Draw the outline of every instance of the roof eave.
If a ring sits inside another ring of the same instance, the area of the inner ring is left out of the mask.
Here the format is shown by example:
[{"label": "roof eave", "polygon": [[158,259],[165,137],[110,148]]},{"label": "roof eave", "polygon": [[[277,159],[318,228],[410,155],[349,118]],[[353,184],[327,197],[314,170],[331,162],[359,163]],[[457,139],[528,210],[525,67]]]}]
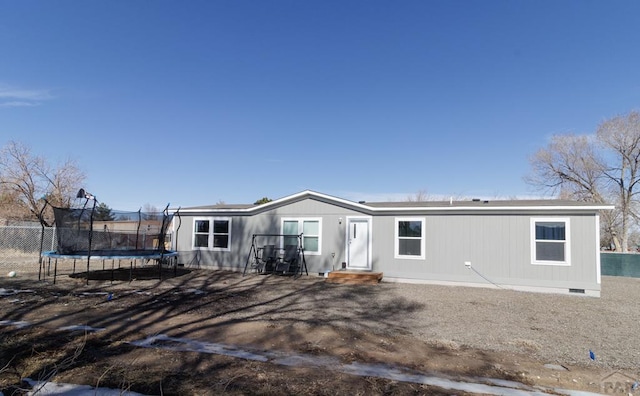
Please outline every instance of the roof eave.
[{"label": "roof eave", "polygon": [[612,205],[590,205],[582,206],[564,205],[554,206],[550,205],[528,206],[441,206],[381,207],[377,207],[355,202],[309,190],[306,190],[295,194],[274,200],[270,202],[245,208],[194,208],[180,209],[180,213],[184,214],[209,213],[232,214],[241,214],[245,215],[283,205],[289,202],[295,201],[309,197],[313,197],[364,212],[374,213],[413,212],[419,211],[424,212],[485,212],[524,211],[529,212],[552,211],[573,211],[578,212],[608,210],[612,210],[616,207]]},{"label": "roof eave", "polygon": [[544,205],[540,206],[493,206],[489,207],[475,206],[440,206],[422,207],[418,206],[414,207],[396,207],[374,208],[369,209],[375,212],[382,212],[423,211],[427,212],[436,211],[445,211],[450,212],[454,211],[463,212],[468,212],[472,211],[476,212],[507,211],[589,211],[612,210],[616,207],[607,205],[603,206],[599,205],[587,206],[547,206]]}]

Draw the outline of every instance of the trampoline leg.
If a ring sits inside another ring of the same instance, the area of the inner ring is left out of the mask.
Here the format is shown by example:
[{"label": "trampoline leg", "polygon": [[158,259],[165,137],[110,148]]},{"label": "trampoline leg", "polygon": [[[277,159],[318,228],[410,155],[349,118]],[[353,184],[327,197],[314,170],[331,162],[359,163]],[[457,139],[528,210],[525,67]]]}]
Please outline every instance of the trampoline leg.
[{"label": "trampoline leg", "polygon": [[73,274],[75,274],[76,264],[76,259],[74,259],[73,262]]},{"label": "trampoline leg", "polygon": [[130,263],[130,277],[129,281],[130,283],[132,282],[132,278],[133,266],[134,260],[131,260]]},{"label": "trampoline leg", "polygon": [[56,258],[54,265],[54,277],[53,284],[56,284],[57,272],[57,264],[58,260]]},{"label": "trampoline leg", "polygon": [[[42,279],[43,281],[46,276],[45,267],[45,260],[42,260],[40,267],[39,276],[39,281],[40,279],[40,273],[42,273]],[[50,257],[49,257],[46,259],[50,261]]]}]

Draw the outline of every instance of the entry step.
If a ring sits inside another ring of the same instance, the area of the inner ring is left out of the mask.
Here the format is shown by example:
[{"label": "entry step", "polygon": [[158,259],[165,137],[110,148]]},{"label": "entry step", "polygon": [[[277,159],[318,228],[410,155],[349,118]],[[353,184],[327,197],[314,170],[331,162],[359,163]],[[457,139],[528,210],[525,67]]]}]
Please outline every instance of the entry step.
[{"label": "entry step", "polygon": [[328,273],[326,280],[329,282],[337,283],[352,284],[378,284],[382,280],[383,276],[382,272],[354,271],[333,271]]}]

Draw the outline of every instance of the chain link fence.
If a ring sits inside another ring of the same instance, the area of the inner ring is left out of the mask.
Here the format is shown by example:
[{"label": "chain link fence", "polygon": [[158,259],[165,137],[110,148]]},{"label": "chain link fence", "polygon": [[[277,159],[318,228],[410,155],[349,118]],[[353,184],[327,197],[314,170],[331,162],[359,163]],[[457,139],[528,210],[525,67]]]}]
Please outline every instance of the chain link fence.
[{"label": "chain link fence", "polygon": [[[22,226],[0,226],[0,277],[7,276],[11,271],[15,271],[17,276],[38,277],[40,269],[40,247],[42,242],[42,251],[55,251],[57,246],[56,229],[48,227],[43,228],[39,225],[26,225]],[[69,260],[61,259],[57,261],[56,268],[59,274],[69,274],[75,272],[76,268],[76,260],[68,259]],[[44,257],[47,274],[52,270],[50,260]],[[167,237],[171,241],[172,235],[168,234]]]},{"label": "chain link fence", "polygon": [[44,228],[44,231],[41,226],[0,226],[0,270],[1,268],[0,277],[11,271],[15,271],[18,273],[37,273],[39,269],[39,264],[40,244],[43,244],[42,250],[55,250],[56,242],[56,237],[55,228]]}]

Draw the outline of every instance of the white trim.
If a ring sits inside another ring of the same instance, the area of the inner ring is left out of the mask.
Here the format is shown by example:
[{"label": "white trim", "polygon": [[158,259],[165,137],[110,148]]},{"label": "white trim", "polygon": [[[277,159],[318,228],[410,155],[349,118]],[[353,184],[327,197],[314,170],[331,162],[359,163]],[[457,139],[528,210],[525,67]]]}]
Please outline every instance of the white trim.
[{"label": "white trim", "polygon": [[372,270],[372,257],[373,223],[373,216],[345,216],[345,231],[344,235],[345,239],[345,247],[344,256],[347,263],[347,270],[349,267],[349,248],[348,244],[349,236],[349,225],[351,220],[366,220],[368,224],[368,229],[369,233],[368,238],[367,254],[368,258],[367,266],[367,270]]},{"label": "white trim", "polygon": [[[213,251],[222,251],[226,252],[231,251],[232,229],[232,217],[199,216],[194,218],[191,227],[191,234],[192,242],[191,244],[192,250]],[[213,247],[214,231],[214,221],[228,221],[228,239],[226,248]],[[208,247],[195,247],[195,237],[196,233],[195,228],[196,221],[202,221],[202,220],[210,222],[210,226],[208,234]]]},{"label": "white trim", "polygon": [[[280,219],[281,227],[281,234],[284,234],[284,221],[298,221],[298,235],[303,234],[301,243],[305,244],[304,243],[303,225],[304,221],[318,221],[318,250],[317,252],[305,250],[304,251],[305,256],[310,255],[322,255],[322,217],[284,217]],[[284,237],[282,237],[280,241],[281,246],[279,247],[284,248],[283,243]],[[311,237],[315,237],[315,235],[308,235]]]},{"label": "white trim", "polygon": [[595,245],[596,253],[596,273],[597,279],[596,277],[597,284],[601,284],[601,261],[600,238],[600,218],[597,213],[595,216],[595,227],[596,241]]},{"label": "white trim", "polygon": [[[394,258],[399,259],[424,260],[426,256],[425,250],[426,244],[426,232],[425,228],[426,218],[424,217],[394,217]],[[421,222],[420,250],[420,256],[408,255],[401,255],[399,252],[399,238],[400,238],[398,230],[400,221],[417,221]]]},{"label": "white trim", "polygon": [[227,212],[232,213],[250,213],[264,210],[273,206],[277,206],[291,200],[295,200],[306,197],[315,197],[356,209],[364,210],[376,213],[397,212],[413,212],[417,211],[432,212],[453,212],[457,211],[468,212],[480,211],[480,212],[503,211],[570,211],[574,212],[587,211],[612,210],[616,207],[612,205],[597,205],[573,206],[569,205],[549,206],[542,205],[532,206],[485,206],[477,205],[463,206],[449,205],[438,206],[384,207],[373,207],[366,204],[359,203],[308,190],[291,195],[260,205],[256,205],[246,208],[191,208],[179,209],[181,213],[199,213],[214,212],[223,213]]},{"label": "white trim", "polygon": [[525,292],[546,293],[570,295],[580,297],[601,297],[601,290],[585,289],[583,293],[571,293],[568,288],[547,287],[539,286],[531,286],[515,285],[501,284],[500,287],[487,283],[483,283],[450,281],[428,280],[407,278],[391,277],[384,276],[381,282],[394,283],[423,284],[444,286],[461,287],[486,288],[499,290],[502,289]]},{"label": "white trim", "polygon": [[[531,254],[531,263],[535,265],[571,266],[571,251],[570,247],[571,245],[570,218],[564,217],[530,217],[530,232]],[[545,241],[551,243],[564,243],[564,261],[538,260],[536,256],[536,237],[535,226],[537,222],[563,222],[565,225],[565,241],[553,241],[551,240]]]}]

